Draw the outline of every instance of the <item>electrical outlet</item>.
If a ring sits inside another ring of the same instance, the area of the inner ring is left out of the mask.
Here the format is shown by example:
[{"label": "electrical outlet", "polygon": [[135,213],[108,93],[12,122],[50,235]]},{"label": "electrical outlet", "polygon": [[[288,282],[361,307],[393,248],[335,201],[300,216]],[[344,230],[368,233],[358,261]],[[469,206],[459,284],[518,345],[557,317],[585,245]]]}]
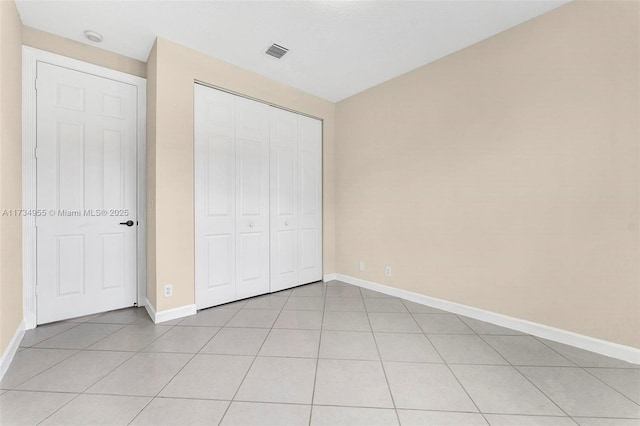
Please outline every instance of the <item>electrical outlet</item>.
[{"label": "electrical outlet", "polygon": [[385,269],[385,276],[390,277],[391,277],[391,267],[389,266],[388,265]]},{"label": "electrical outlet", "polygon": [[359,266],[359,270],[361,271],[365,271],[365,263],[364,261],[360,261]]},{"label": "electrical outlet", "polygon": [[169,284],[164,286],[164,296],[167,297],[171,297],[173,294],[173,288],[171,284]]}]

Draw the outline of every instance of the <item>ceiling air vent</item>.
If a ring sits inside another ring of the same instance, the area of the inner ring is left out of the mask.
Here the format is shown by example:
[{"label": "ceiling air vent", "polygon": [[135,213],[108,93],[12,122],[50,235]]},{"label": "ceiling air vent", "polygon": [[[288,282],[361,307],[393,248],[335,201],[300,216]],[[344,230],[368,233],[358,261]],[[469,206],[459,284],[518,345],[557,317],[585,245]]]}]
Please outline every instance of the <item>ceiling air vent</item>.
[{"label": "ceiling air vent", "polygon": [[278,59],[282,58],[288,51],[288,49],[284,47],[274,43],[265,51],[265,53]]}]

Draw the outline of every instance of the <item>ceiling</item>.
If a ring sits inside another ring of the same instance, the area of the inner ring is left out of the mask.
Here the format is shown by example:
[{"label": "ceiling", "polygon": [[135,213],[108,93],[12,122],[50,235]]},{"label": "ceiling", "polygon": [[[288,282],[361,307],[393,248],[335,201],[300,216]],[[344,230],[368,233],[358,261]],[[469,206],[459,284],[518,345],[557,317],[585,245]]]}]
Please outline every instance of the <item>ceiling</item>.
[{"label": "ceiling", "polygon": [[[94,44],[83,37],[84,30],[95,30],[105,38],[99,47],[145,62],[156,36],[176,42],[333,102],[338,101],[477,42],[564,4],[568,0],[516,0],[486,1],[482,0],[412,1],[195,1],[185,0],[162,1],[96,1],[16,0],[23,24],[87,44]],[[280,61],[263,53],[274,42],[291,49]]]}]

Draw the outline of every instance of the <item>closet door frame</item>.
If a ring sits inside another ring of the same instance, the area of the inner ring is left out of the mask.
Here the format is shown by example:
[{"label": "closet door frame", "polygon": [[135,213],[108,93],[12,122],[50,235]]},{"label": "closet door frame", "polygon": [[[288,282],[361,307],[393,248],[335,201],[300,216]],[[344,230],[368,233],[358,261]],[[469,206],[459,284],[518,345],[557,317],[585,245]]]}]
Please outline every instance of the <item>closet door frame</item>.
[{"label": "closet door frame", "polygon": [[[199,80],[194,80],[194,98],[195,96],[195,86],[202,86],[246,99],[264,104],[270,107],[286,111],[305,117],[319,121],[320,125],[320,144],[319,148],[320,154],[320,166],[319,187],[320,191],[319,196],[319,206],[320,214],[319,235],[320,239],[318,247],[319,252],[320,272],[320,276],[319,280],[322,280],[323,243],[323,157],[323,143],[324,119],[298,111],[294,110],[256,98]],[[268,293],[272,293],[279,290],[274,289],[271,284]],[[198,163],[194,158],[194,180],[196,175],[195,165]],[[197,288],[195,292],[196,298],[196,305],[201,309],[197,299]],[[269,233],[269,238],[272,239],[272,229]],[[271,158],[269,158],[269,168],[271,165]],[[195,130],[194,132],[194,144],[195,142]],[[195,240],[199,236],[195,234]],[[198,286],[197,280],[194,286]],[[195,226],[194,231],[199,227]],[[269,203],[273,202],[270,198]],[[195,107],[195,98],[194,100],[194,109]],[[298,282],[296,285],[302,284]],[[271,247],[271,242],[268,243]],[[199,255],[196,252],[196,257]],[[271,259],[269,263],[271,266]],[[194,219],[197,221],[197,217]],[[239,300],[237,297],[235,300]]]}]

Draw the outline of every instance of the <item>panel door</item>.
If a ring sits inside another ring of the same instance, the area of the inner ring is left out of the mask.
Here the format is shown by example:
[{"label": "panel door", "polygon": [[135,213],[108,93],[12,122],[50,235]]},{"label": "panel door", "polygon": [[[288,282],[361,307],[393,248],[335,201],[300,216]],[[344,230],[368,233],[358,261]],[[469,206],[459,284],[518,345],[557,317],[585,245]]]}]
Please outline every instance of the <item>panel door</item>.
[{"label": "panel door", "polygon": [[239,97],[235,97],[236,111],[236,193],[236,236],[237,240],[236,257],[236,300],[269,292],[269,105]]},{"label": "panel door", "polygon": [[[134,305],[137,301],[136,264],[136,228],[137,222],[136,201],[137,89],[132,85],[40,62],[37,66],[37,208],[47,214],[36,219],[37,233],[37,323],[41,324]],[[134,226],[120,225],[131,220]]]},{"label": "panel door", "polygon": [[195,292],[196,304],[199,309],[234,300],[235,296],[236,258],[236,184],[235,131],[235,100],[232,95],[195,84],[194,123],[194,161],[195,241]]},{"label": "panel door", "polygon": [[291,112],[276,108],[271,108],[271,130],[270,135],[271,157],[270,184],[271,200],[271,291],[277,291],[299,285],[298,276],[299,251],[298,246],[299,190],[298,167],[298,115]]},{"label": "panel door", "polygon": [[268,106],[217,90],[196,84],[194,109],[195,227],[195,280],[196,306],[200,309],[268,292],[269,288],[269,238],[268,145],[269,125]]},{"label": "panel door", "polygon": [[299,283],[304,284],[322,280],[322,121],[298,114],[298,172],[299,192],[298,215],[298,249],[299,256],[298,261]]}]

